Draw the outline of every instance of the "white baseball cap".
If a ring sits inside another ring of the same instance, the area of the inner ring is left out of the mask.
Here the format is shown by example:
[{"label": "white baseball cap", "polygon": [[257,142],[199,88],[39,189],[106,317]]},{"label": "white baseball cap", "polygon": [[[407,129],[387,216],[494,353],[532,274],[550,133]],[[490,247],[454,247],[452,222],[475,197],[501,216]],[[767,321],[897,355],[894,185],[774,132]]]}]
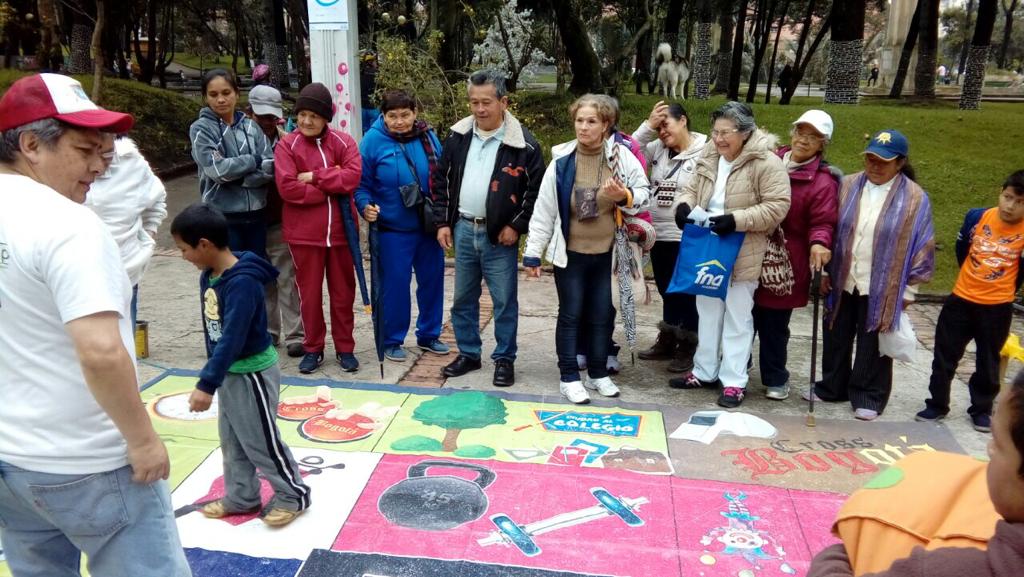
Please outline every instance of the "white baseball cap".
[{"label": "white baseball cap", "polygon": [[811,126],[818,132],[830,140],[832,137],[834,126],[833,120],[829,114],[821,110],[812,109],[805,112],[793,123],[794,127],[800,124],[807,124]]}]

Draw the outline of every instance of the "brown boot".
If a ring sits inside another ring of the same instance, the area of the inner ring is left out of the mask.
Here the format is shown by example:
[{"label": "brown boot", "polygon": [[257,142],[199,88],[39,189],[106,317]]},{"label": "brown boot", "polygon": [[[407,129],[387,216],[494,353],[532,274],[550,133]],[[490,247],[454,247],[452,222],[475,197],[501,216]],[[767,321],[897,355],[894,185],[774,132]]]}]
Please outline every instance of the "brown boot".
[{"label": "brown boot", "polygon": [[673,373],[687,373],[693,370],[693,358],[697,348],[698,342],[697,334],[682,328],[678,328],[676,332],[676,349],[672,360],[666,368],[667,371]]},{"label": "brown boot", "polygon": [[637,356],[642,360],[666,360],[671,359],[674,353],[676,346],[675,336],[676,332],[676,328],[661,321],[658,326],[659,332],[655,343],[648,349],[639,352]]}]

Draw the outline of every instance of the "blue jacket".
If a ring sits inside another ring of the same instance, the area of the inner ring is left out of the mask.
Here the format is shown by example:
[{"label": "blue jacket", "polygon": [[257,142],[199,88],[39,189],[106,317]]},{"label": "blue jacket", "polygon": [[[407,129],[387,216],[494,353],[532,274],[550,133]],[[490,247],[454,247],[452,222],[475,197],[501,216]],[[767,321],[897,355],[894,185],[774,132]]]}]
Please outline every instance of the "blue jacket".
[{"label": "blue jacket", "polygon": [[[361,215],[368,204],[376,204],[380,209],[378,223],[382,230],[410,232],[422,231],[417,207],[407,208],[402,202],[399,187],[412,183],[415,179],[398,142],[388,132],[381,115],[373,124],[360,143],[360,151],[362,158],[362,174],[359,186],[355,194],[356,205]],[[422,143],[417,139],[404,144],[405,149],[416,167],[421,193],[429,195],[430,179],[428,159]],[[430,130],[428,134],[434,148],[435,155],[440,159],[441,145],[434,131]]]},{"label": "blue jacket", "polygon": [[211,270],[204,271],[200,277],[200,301],[208,360],[200,373],[197,388],[211,394],[221,385],[230,366],[237,361],[260,353],[271,346],[272,340],[267,328],[267,317],[264,301],[264,286],[278,276],[278,271],[265,260],[250,252],[235,253],[239,260],[216,281],[211,283]]},{"label": "blue jacket", "polygon": [[[955,246],[955,252],[959,267],[962,267],[968,256],[974,233],[976,227],[984,213],[992,207],[987,208],[978,208],[970,209],[967,213],[963,224],[958,234]],[[1024,269],[1024,254],[1022,254],[1021,261],[1018,265],[1017,276],[1015,282],[1016,289],[1019,290],[1024,282],[1024,275],[1022,275],[1022,269]]]}]

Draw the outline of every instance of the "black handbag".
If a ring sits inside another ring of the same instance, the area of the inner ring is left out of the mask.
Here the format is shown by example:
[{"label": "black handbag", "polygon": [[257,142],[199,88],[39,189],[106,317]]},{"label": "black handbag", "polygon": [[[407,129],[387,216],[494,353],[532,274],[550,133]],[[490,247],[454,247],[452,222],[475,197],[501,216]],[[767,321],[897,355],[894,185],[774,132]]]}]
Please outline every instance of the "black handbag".
[{"label": "black handbag", "polygon": [[434,217],[434,202],[431,194],[422,192],[419,182],[418,172],[403,143],[398,143],[415,179],[413,183],[398,187],[404,205],[408,208],[418,207],[418,213],[421,229],[428,234],[436,234],[437,226]]}]

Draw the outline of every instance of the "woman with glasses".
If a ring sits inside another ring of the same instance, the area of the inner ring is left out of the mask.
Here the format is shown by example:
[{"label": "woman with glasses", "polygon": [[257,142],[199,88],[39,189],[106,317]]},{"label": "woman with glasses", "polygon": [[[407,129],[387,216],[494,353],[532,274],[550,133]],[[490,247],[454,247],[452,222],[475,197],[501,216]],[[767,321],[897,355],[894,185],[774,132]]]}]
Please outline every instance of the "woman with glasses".
[{"label": "woman with glasses", "polygon": [[831,261],[826,269],[830,276],[823,278],[822,292],[827,293],[823,357],[822,361],[823,377],[805,396],[816,393],[818,399],[828,402],[850,401],[856,419],[873,421],[884,411],[892,391],[892,358],[879,355],[879,335],[899,329],[900,313],[913,301],[917,286],[930,280],[934,270],[935,243],[930,201],[927,193],[914,179],[914,173],[908,162],[909,143],[899,131],[886,129],[874,134],[863,153],[865,170],[843,178],[839,194],[839,210]]},{"label": "woman with glasses", "polygon": [[683,229],[693,208],[699,207],[708,213],[711,230],[720,236],[744,231],[745,237],[733,269],[726,299],[697,296],[699,342],[692,372],[685,377],[670,380],[670,386],[683,389],[720,388],[718,405],[732,409],[742,404],[748,379],[747,364],[751,349],[754,329],[752,314],[754,293],[758,286],[767,244],[767,234],[782,222],[790,208],[790,180],[781,160],[775,153],[776,138],[757,128],[750,106],[737,102],[727,102],[712,113],[712,146],[705,148],[698,161],[695,173],[682,194],[675,216],[678,227]]},{"label": "woman with glasses", "polygon": [[830,261],[833,231],[838,215],[838,171],[834,174],[823,158],[826,147],[832,136],[834,126],[832,118],[822,110],[808,110],[792,124],[790,145],[776,150],[789,175],[791,190],[791,207],[781,225],[781,235],[775,238],[783,241],[793,275],[781,274],[785,282],[764,283],[755,291],[753,315],[755,330],[760,341],[759,362],[761,381],[765,388],[768,399],[783,400],[789,396],[789,373],[786,369],[790,319],[793,309],[807,306],[812,272],[820,270]]}]

